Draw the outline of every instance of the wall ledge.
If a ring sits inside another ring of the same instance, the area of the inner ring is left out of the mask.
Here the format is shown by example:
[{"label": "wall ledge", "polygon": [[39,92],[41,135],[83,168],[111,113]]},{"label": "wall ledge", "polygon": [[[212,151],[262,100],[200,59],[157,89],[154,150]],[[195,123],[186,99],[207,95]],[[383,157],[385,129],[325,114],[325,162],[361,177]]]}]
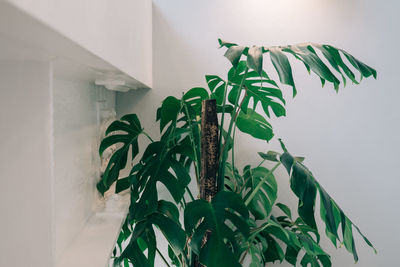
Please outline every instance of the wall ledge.
[{"label": "wall ledge", "polygon": [[108,266],[111,255],[114,248],[123,223],[128,211],[129,203],[129,193],[123,196],[119,195],[113,195],[106,200],[102,208],[98,209],[90,218],[84,227],[74,240],[69,245],[64,251],[60,258],[56,263],[56,267],[97,267]]}]

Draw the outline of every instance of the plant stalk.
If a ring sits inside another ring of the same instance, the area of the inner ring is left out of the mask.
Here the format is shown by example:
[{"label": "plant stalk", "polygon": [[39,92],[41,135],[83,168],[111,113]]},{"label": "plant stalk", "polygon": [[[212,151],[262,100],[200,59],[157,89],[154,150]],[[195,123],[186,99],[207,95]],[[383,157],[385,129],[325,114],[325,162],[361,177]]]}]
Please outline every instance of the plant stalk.
[{"label": "plant stalk", "polygon": [[[198,186],[199,186],[200,182],[199,180],[200,178],[200,172],[198,167],[199,161],[197,155],[196,145],[194,140],[194,136],[192,131],[192,127],[190,127],[190,133],[189,137],[191,141],[193,149],[193,151],[195,159],[194,168],[195,166],[195,173]],[[183,104],[188,121],[187,121],[191,126],[191,120],[188,109],[185,103],[183,103]]]},{"label": "plant stalk", "polygon": [[[224,181],[225,163],[227,156],[226,147],[227,141],[225,138],[225,142],[220,153],[220,165],[218,177],[217,187],[217,191],[223,190]],[[240,95],[249,69],[250,68],[246,67],[245,72],[241,81],[241,84],[239,85],[238,94],[235,102],[234,111],[236,111],[234,117],[231,117],[230,123],[228,128],[227,137],[228,138],[230,137],[232,130],[233,125],[236,120],[237,114],[238,114],[236,110],[238,107]]]},{"label": "plant stalk", "polygon": [[154,142],[154,141],[145,131],[141,132],[152,142]]},{"label": "plant stalk", "polygon": [[227,91],[229,83],[229,78],[225,83],[223,98],[223,101],[222,105],[223,111],[221,117],[221,124],[219,132],[219,138],[220,136],[219,143],[219,151],[222,151],[222,147],[223,129],[224,123],[225,111],[226,99]]},{"label": "plant stalk", "polygon": [[156,246],[156,250],[157,252],[160,256],[164,262],[168,267],[171,267],[164,256],[163,255],[157,247]]},{"label": "plant stalk", "polygon": [[195,200],[189,188],[188,187],[187,185],[186,188],[186,189],[192,201],[194,201]]}]

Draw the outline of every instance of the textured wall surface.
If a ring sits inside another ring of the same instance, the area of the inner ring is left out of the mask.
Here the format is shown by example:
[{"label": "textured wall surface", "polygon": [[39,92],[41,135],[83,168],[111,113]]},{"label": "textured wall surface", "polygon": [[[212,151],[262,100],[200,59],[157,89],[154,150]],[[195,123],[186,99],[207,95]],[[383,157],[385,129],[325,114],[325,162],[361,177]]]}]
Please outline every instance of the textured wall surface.
[{"label": "textured wall surface", "polygon": [[[400,95],[397,84],[399,54],[392,49],[399,41],[398,29],[400,25],[397,12],[400,7],[398,1],[356,0],[352,1],[314,0],[292,1],[287,0],[211,1],[155,0],[153,6],[153,90],[140,90],[117,95],[117,114],[121,115],[130,112],[138,113],[144,127],[155,137],[159,128],[154,122],[156,108],[166,95],[180,96],[183,91],[196,86],[206,86],[204,74],[225,75],[230,66],[228,61],[223,57],[223,51],[218,49],[217,37],[246,45],[273,45],[298,43],[308,41],[331,44],[343,48],[365,62],[376,68],[378,72],[378,80],[366,79],[358,86],[349,85],[336,94],[330,84],[321,89],[320,80],[314,75],[309,76],[302,64],[294,63],[294,78],[299,92],[297,97],[287,103],[287,118],[272,120],[276,137],[281,137],[294,154],[307,157],[305,162],[336,201],[378,248],[378,256],[366,246],[360,238],[356,239],[360,256],[359,267],[395,266],[397,259],[397,245],[400,240],[400,230],[392,225],[400,219],[397,206],[400,200],[397,192],[400,185],[397,164],[399,158],[400,112],[398,102]],[[256,151],[280,150],[276,138],[270,145],[259,141],[249,141],[247,136],[240,134],[235,148],[240,157],[236,160],[242,166],[247,162],[255,164],[259,162]],[[352,256],[343,249],[336,251],[325,238],[323,242],[333,258],[333,266],[353,266]],[[288,191],[288,180],[283,171],[279,169],[280,199],[295,205],[292,193]],[[283,86],[289,98],[291,89]]]},{"label": "textured wall surface", "polygon": [[52,267],[53,262],[52,215],[52,163],[51,141],[51,67],[49,63],[28,61],[0,61],[0,138],[1,142],[0,157],[0,181],[2,185],[0,197],[0,211],[1,215],[0,224],[0,266],[31,266]]},{"label": "textured wall surface", "polygon": [[92,85],[88,83],[56,79],[54,83],[54,164],[55,194],[56,259],[59,259],[63,251],[78,234],[92,214],[94,206],[98,198],[95,185],[99,176],[98,147],[99,127],[97,123],[97,109],[101,112],[114,110],[115,104],[115,93]]}]

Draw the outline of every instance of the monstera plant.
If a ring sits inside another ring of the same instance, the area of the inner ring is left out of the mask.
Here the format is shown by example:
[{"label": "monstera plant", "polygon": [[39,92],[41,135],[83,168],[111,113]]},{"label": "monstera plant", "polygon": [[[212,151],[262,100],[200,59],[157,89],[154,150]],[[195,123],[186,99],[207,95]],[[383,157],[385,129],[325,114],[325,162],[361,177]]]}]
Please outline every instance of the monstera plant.
[{"label": "monstera plant", "polygon": [[[321,229],[317,229],[316,214],[320,215],[327,236],[336,248],[342,245],[353,255],[355,262],[358,258],[353,235],[357,233],[375,250],[370,242],[326,191],[303,162],[304,158],[293,156],[280,139],[282,151],[268,151],[268,142],[275,136],[269,120],[272,116],[279,117],[285,116],[285,100],[277,81],[272,80],[263,67],[263,59],[269,58],[281,84],[288,85],[293,89],[293,98],[297,93],[289,58],[301,61],[308,70],[319,77],[323,86],[327,81],[338,92],[341,77],[344,85],[348,79],[357,85],[363,77],[376,77],[376,71],[345,51],[332,46],[312,43],[272,47],[246,47],[219,40],[220,45],[226,50],[225,57],[233,64],[226,77],[206,75],[208,88],[193,87],[180,97],[168,96],[157,110],[156,118],[160,126],[160,140],[155,140],[142,127],[136,114],[128,114],[110,125],[100,146],[100,156],[109,146],[118,145],[97,187],[103,195],[115,183],[115,194],[129,189],[131,201],[128,214],[114,250],[114,264],[124,266],[154,266],[157,253],[166,266],[240,266],[246,263],[252,266],[264,266],[271,262],[286,261],[293,265],[299,262],[303,266],[331,266],[331,258],[320,245]],[[259,154],[261,162],[255,166],[248,165],[239,171],[235,165],[235,134],[237,130],[257,139],[266,141]],[[286,169],[291,190],[298,199],[298,207],[296,212],[291,211],[287,205],[277,202],[277,184],[274,173],[281,164]],[[159,250],[156,238],[157,234],[163,235],[168,243],[168,252]],[[204,115],[214,111],[219,121],[207,128]],[[162,200],[158,184],[163,184],[170,196]],[[138,138],[148,139],[146,147],[140,152]],[[120,177],[120,171],[129,165],[130,173],[125,177]],[[189,188],[189,184],[193,179],[198,185],[196,189]],[[267,160],[275,164],[271,169],[263,165]],[[320,198],[320,212],[316,211],[316,198]],[[208,177],[208,168],[214,168],[212,177]],[[207,101],[212,104],[210,110],[204,106]],[[204,135],[204,131],[213,132],[208,137]],[[208,145],[213,139],[214,147]],[[210,154],[206,159],[204,153]]]}]

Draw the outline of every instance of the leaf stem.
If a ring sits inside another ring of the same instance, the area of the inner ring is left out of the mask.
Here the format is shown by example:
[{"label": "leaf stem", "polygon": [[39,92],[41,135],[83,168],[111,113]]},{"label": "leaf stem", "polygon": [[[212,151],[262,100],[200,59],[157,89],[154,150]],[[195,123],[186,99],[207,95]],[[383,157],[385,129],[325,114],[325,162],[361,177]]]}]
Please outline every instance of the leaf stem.
[{"label": "leaf stem", "polygon": [[188,187],[187,185],[186,188],[186,189],[192,201],[194,201],[195,200],[189,188]]},{"label": "leaf stem", "polygon": [[258,164],[257,168],[261,166],[266,160],[267,159],[264,159]]},{"label": "leaf stem", "polygon": [[256,187],[252,192],[248,198],[246,199],[245,204],[247,207],[251,201],[255,196],[261,188],[261,187],[273,172],[280,166],[281,162],[278,162],[267,174],[257,185]]},{"label": "leaf stem", "polygon": [[154,141],[145,131],[141,132],[147,137],[148,137],[148,138],[151,142],[155,142]]},{"label": "leaf stem", "polygon": [[[228,131],[226,135],[228,137],[230,137],[232,130],[233,125],[236,121],[236,118],[238,114],[238,111],[240,108],[237,110],[238,106],[240,106],[241,106],[242,103],[239,105],[239,102],[241,92],[246,76],[248,72],[248,68],[246,66],[246,69],[240,85],[239,86],[238,93],[237,97],[235,101],[234,110],[233,108],[235,115],[232,117],[231,118],[230,123],[228,129]],[[225,142],[221,152],[222,152],[221,156],[223,156],[226,145],[226,142]]]},{"label": "leaf stem", "polygon": [[226,99],[227,91],[229,83],[229,77],[228,80],[224,82],[226,83],[225,84],[223,98],[222,108],[223,108],[221,119],[221,124],[219,134],[219,146],[221,152],[222,144],[222,138],[224,121],[225,111]]},{"label": "leaf stem", "polygon": [[242,257],[240,261],[240,264],[243,264],[243,262],[246,257],[248,253],[248,251],[250,247],[250,245],[246,250]]},{"label": "leaf stem", "polygon": [[[220,153],[220,166],[217,185],[217,191],[219,191],[223,189],[224,179],[225,166],[225,162],[227,157],[227,152],[225,152],[226,148],[227,140],[225,140],[225,142]],[[230,137],[232,130],[233,125],[236,120],[237,115],[237,111],[236,110],[238,106],[239,102],[240,94],[249,69],[250,68],[246,67],[245,72],[241,81],[241,84],[239,85],[238,94],[235,102],[234,111],[236,111],[236,112],[233,118],[232,116],[230,122],[228,129],[227,136],[228,139]]]},{"label": "leaf stem", "polygon": [[[232,150],[231,158],[232,170],[234,170],[234,148],[235,142],[236,124],[236,120],[243,103],[246,96],[245,94],[245,96],[242,100],[239,106],[238,107],[236,114],[235,112],[234,123],[233,129],[232,142],[232,146],[231,150]],[[232,171],[233,176],[234,176],[234,172]],[[245,85],[244,87],[246,88]]]},{"label": "leaf stem", "polygon": [[265,229],[269,226],[272,224],[270,224],[267,222],[267,223],[257,228],[255,228],[251,230],[250,229],[250,233],[254,236]]},{"label": "leaf stem", "polygon": [[234,141],[235,139],[236,127],[234,127],[232,141],[232,149],[231,153],[232,151],[231,157],[232,173],[232,174],[235,179],[234,168],[235,170],[234,159],[234,147],[235,143]]},{"label": "leaf stem", "polygon": [[240,191],[236,191],[240,194],[241,193],[243,189],[246,185],[251,176],[248,177],[248,178],[244,180],[242,185],[240,189],[238,190]]},{"label": "leaf stem", "polygon": [[200,172],[198,167],[199,163],[197,155],[196,145],[194,139],[192,124],[188,109],[185,102],[183,100],[182,103],[184,107],[186,115],[186,116],[188,119],[187,121],[190,126],[190,134],[189,136],[192,144],[194,156],[195,158],[195,163],[194,163],[196,179],[199,188],[200,180],[199,182]]},{"label": "leaf stem", "polygon": [[163,255],[157,247],[156,246],[156,250],[157,252],[160,256],[164,262],[168,267],[171,267],[164,256]]}]

